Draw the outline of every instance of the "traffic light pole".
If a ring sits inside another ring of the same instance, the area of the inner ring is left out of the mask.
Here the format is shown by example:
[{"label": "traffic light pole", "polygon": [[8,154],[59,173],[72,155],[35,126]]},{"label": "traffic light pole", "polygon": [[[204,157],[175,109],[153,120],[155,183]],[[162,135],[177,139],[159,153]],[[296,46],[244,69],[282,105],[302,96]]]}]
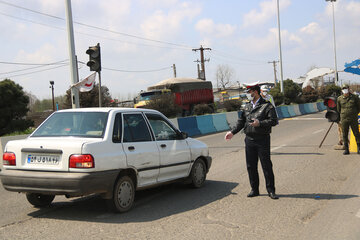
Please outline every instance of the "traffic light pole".
[{"label": "traffic light pole", "polygon": [[322,145],[328,134],[334,123],[333,121],[329,128],[324,137],[319,146],[320,149]]}]

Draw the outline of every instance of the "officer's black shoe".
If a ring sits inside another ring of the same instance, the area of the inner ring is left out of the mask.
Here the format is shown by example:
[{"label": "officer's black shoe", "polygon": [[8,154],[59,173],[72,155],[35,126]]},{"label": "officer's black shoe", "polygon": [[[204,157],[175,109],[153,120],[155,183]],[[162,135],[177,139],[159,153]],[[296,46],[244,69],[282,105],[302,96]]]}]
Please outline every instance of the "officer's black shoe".
[{"label": "officer's black shoe", "polygon": [[274,199],[275,200],[280,198],[273,192],[269,192],[268,195],[271,199]]},{"label": "officer's black shoe", "polygon": [[251,192],[246,196],[249,197],[251,197],[249,198],[259,196],[259,191],[251,190]]},{"label": "officer's black shoe", "polygon": [[360,154],[360,144],[357,144],[357,154]]},{"label": "officer's black shoe", "polygon": [[347,147],[343,153],[343,155],[349,155],[350,153],[348,148]]}]

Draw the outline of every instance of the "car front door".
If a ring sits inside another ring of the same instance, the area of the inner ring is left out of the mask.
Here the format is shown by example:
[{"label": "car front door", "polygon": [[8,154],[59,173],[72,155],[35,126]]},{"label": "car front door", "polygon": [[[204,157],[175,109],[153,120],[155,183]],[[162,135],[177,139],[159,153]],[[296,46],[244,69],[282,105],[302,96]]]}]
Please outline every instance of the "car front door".
[{"label": "car front door", "polygon": [[134,167],[138,172],[138,186],[140,187],[156,183],[159,173],[160,157],[158,148],[156,142],[152,138],[148,125],[145,120],[141,113],[124,113],[123,116],[123,147],[127,157],[127,162],[128,166]]},{"label": "car front door", "polygon": [[190,149],[186,140],[180,139],[178,134],[168,121],[162,116],[158,114],[150,113],[146,113],[146,116],[150,124],[154,134],[156,141],[157,146],[160,152],[160,170],[158,180],[160,182],[185,177],[189,174],[191,161],[190,153]]}]

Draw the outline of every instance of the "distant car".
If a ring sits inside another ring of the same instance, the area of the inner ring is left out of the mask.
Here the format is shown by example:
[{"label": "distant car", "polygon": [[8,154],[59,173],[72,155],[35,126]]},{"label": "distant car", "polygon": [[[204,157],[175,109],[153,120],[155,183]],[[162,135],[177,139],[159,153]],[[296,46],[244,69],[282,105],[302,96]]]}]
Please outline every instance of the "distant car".
[{"label": "distant car", "polygon": [[128,211],[133,205],[136,190],[137,190],[180,179],[187,180],[193,187],[198,188],[203,185],[212,162],[207,146],[203,142],[187,137],[186,133],[181,132],[162,114],[156,110],[121,108],[89,108],[64,110],[53,113],[27,139],[7,142],[3,156],[3,168],[0,175],[3,186],[6,190],[26,193],[27,200],[36,207],[42,207],[50,205],[56,195],[64,195],[68,197],[82,196],[97,193],[107,200],[110,207],[118,212]]}]

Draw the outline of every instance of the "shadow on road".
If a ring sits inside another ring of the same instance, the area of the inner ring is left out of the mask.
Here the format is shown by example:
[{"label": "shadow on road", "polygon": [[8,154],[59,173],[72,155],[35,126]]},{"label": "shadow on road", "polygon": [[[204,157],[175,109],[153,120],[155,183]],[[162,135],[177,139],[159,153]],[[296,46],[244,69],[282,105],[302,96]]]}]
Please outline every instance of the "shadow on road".
[{"label": "shadow on road", "polygon": [[318,200],[340,200],[359,197],[359,195],[349,195],[325,194],[317,193],[313,193],[311,194],[277,194],[282,198],[300,198],[305,199],[303,198]]},{"label": "shadow on road", "polygon": [[136,193],[135,206],[129,212],[121,214],[110,212],[107,208],[105,200],[95,195],[62,202],[54,202],[49,208],[41,209],[36,209],[27,215],[37,218],[71,220],[92,222],[113,223],[146,222],[153,221],[176,214],[200,208],[234,193],[231,192],[239,183],[207,180],[203,188],[197,189],[193,189],[181,183],[176,183],[152,189],[144,190]]}]

